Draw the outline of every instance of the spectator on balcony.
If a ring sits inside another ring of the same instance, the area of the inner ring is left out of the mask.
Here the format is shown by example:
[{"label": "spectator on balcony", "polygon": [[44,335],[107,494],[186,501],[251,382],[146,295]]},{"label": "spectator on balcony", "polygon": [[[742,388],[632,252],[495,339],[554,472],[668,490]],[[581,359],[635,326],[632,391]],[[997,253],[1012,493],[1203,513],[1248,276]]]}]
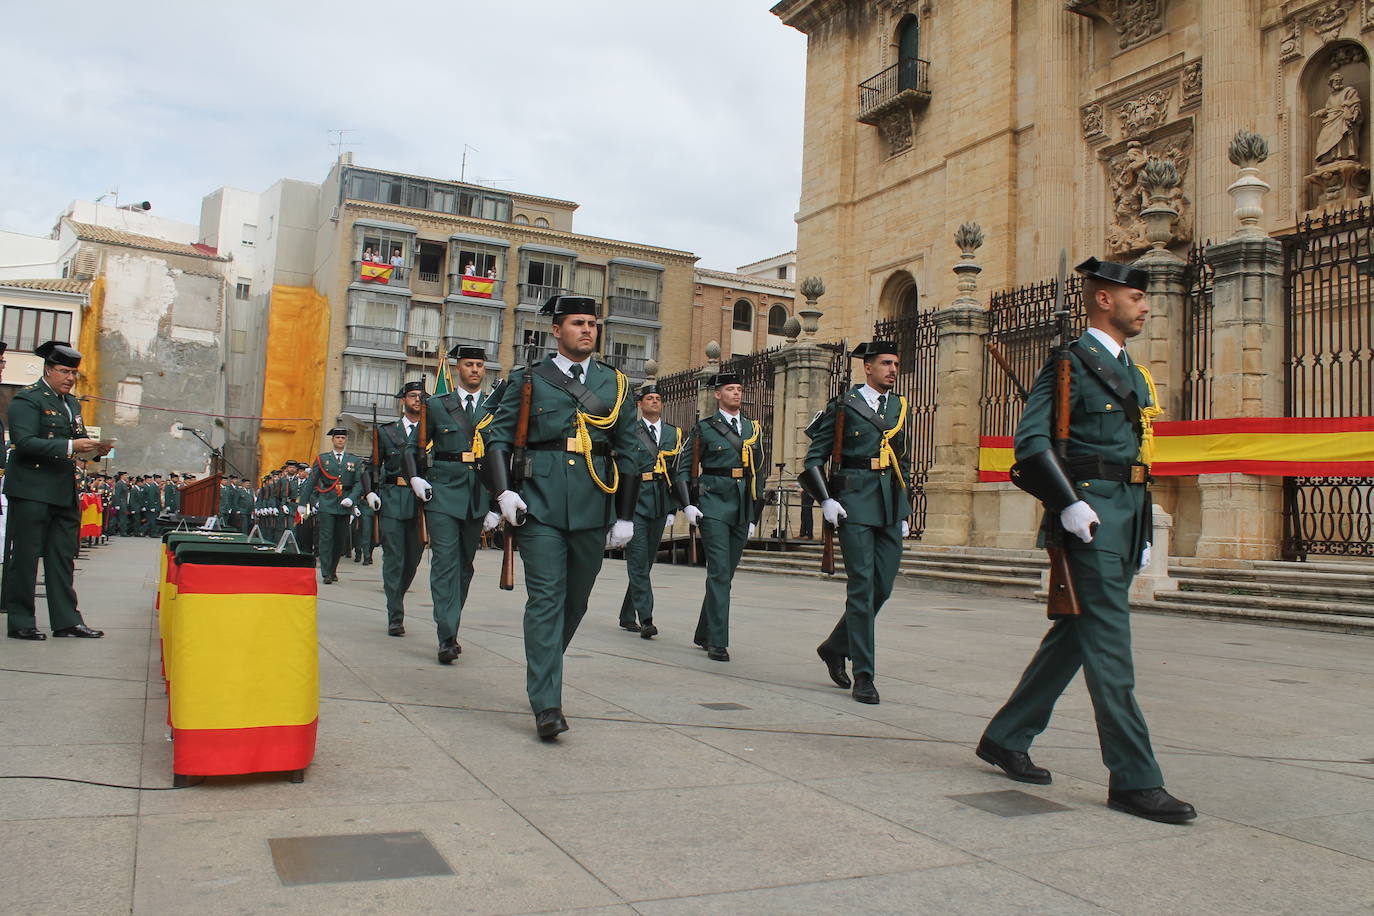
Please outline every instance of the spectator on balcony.
[{"label": "spectator on balcony", "polygon": [[404,267],[404,259],[402,256],[402,251],[400,247],[395,247],[390,261],[391,266],[398,269]]},{"label": "spectator on balcony", "polygon": [[469,261],[464,265],[463,276],[476,276],[476,269],[473,261]]},{"label": "spectator on balcony", "polygon": [[485,276],[489,279],[496,279],[496,270],[494,266],[489,268]]},{"label": "spectator on balcony", "polygon": [[369,246],[364,249],[362,256],[362,261],[367,262],[375,262],[377,259],[374,250]]}]

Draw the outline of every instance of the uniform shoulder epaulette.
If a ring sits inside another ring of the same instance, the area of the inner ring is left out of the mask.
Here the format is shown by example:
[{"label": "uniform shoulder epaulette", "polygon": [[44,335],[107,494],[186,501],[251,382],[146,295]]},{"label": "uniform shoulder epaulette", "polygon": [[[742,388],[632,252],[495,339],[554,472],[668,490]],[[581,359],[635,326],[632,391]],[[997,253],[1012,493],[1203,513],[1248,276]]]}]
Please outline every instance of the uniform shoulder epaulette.
[{"label": "uniform shoulder epaulette", "polygon": [[447,392],[441,395],[431,397],[442,405],[444,409],[451,412],[458,404],[458,393],[456,390]]}]

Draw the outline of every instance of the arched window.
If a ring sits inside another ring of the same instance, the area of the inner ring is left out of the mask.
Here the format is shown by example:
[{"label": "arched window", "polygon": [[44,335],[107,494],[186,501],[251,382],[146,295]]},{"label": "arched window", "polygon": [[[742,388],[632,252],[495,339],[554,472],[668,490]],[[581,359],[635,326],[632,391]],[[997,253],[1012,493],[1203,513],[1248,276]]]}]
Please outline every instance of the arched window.
[{"label": "arched window", "polygon": [[779,304],[771,307],[768,314],[768,319],[767,334],[772,335],[779,336],[783,334],[783,326],[786,321],[788,316],[786,308]]},{"label": "arched window", "polygon": [[753,306],[747,299],[740,299],[735,302],[733,313],[733,329],[743,331],[753,330]]},{"label": "arched window", "polygon": [[886,318],[897,318],[917,313],[919,305],[919,293],[915,280],[908,271],[900,270],[893,273],[884,284],[879,301],[881,314]]},{"label": "arched window", "polygon": [[512,220],[515,225],[529,225],[529,220],[527,216],[523,214],[516,214]]},{"label": "arched window", "polygon": [[918,63],[920,49],[919,20],[915,15],[907,15],[900,21],[896,35],[899,89],[918,89],[919,77]]},{"label": "arched window", "polygon": [[537,217],[534,222],[534,226],[537,228],[549,228],[549,223],[546,218],[541,217]]}]

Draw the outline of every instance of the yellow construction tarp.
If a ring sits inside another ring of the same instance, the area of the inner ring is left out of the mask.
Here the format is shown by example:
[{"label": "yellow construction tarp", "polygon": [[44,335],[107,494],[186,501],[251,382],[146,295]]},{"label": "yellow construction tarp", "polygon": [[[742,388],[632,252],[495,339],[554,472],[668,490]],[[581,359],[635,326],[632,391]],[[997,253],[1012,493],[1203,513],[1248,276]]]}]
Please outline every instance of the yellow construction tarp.
[{"label": "yellow construction tarp", "polygon": [[[317,453],[321,437],[320,420],[323,410],[325,372],[330,315],[328,299],[311,288],[274,285],[271,292],[265,365],[265,374],[261,415],[265,418],[260,425],[258,452],[260,474],[279,467],[289,458],[311,458]],[[274,418],[312,418],[308,420],[269,419]]]},{"label": "yellow construction tarp", "polygon": [[[77,348],[83,355],[81,369],[81,392],[90,395],[102,396],[100,373],[100,351],[101,327],[105,294],[105,284],[104,275],[95,277],[89,293],[88,303],[80,319]],[[103,419],[98,401],[90,400],[82,404],[83,421],[88,426],[102,426]],[[113,397],[115,389],[111,383],[105,396]]]}]

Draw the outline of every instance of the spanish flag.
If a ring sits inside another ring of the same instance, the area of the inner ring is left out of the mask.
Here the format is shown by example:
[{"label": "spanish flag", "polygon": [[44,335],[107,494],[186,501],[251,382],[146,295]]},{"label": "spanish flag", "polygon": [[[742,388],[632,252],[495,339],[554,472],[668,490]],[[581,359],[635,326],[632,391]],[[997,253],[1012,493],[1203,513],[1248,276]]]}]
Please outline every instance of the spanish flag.
[{"label": "spanish flag", "polygon": [[460,291],[461,295],[480,298],[492,298],[495,283],[495,279],[466,275],[461,278]]},{"label": "spanish flag", "polygon": [[390,265],[364,261],[360,263],[359,274],[361,281],[388,284],[393,275],[394,268]]},{"label": "spanish flag", "polygon": [[102,533],[101,510],[100,496],[83,492],[80,496],[80,508],[81,516],[79,538],[99,537]]}]

